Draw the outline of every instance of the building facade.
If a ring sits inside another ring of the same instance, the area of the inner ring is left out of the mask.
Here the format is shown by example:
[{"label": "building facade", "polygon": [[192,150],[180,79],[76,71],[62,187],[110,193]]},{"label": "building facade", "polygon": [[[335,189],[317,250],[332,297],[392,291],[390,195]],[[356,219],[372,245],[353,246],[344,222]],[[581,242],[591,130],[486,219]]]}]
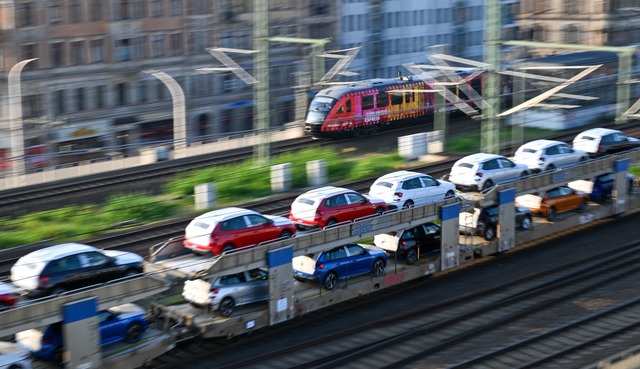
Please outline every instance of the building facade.
[{"label": "building facade", "polygon": [[[145,72],[155,70],[165,72],[178,82],[184,93],[186,102],[187,137],[190,143],[251,130],[253,126],[253,87],[244,83],[231,72],[201,73],[198,69],[223,66],[206,48],[253,49],[254,0],[0,0],[0,132],[8,132],[8,73],[15,64],[22,60],[38,58],[26,65],[20,76],[26,147],[45,144],[61,163],[74,160],[78,153],[102,155],[107,151],[126,155],[134,153],[141,145],[165,144],[172,139],[172,97],[164,83]],[[331,1],[312,0],[269,0],[269,35],[293,37],[331,37],[333,20]],[[294,120],[293,76],[296,71],[309,69],[310,57],[304,44],[274,43],[270,45],[270,63],[271,125],[281,125]],[[230,57],[251,74],[253,70],[253,54],[227,53]],[[8,146],[7,137],[0,134],[0,151]]]}]

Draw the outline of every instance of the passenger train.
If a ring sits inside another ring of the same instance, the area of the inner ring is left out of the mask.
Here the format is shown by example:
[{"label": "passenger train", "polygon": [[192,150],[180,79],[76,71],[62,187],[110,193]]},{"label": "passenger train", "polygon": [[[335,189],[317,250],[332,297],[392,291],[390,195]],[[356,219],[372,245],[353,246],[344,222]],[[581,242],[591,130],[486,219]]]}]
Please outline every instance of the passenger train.
[{"label": "passenger train", "polygon": [[[378,78],[332,85],[317,92],[310,103],[305,120],[304,130],[306,135],[316,138],[346,138],[375,133],[379,129],[396,125],[401,122],[422,122],[432,116],[435,108],[433,87],[417,75],[409,76],[399,75],[395,78]],[[567,79],[576,74],[575,66],[602,65],[596,71],[576,84],[567,88],[562,92],[598,97],[591,102],[581,100],[580,104],[615,104],[618,55],[612,52],[596,51],[587,51],[554,55],[515,62],[506,68],[529,68],[524,72],[553,77],[559,77]],[[500,91],[503,97],[503,107],[509,107],[513,80],[510,75],[502,75]],[[554,85],[529,78],[525,93],[531,97],[547,90]],[[459,84],[448,87],[450,92],[479,112],[477,102],[472,100],[464,93],[465,89]],[[467,84],[482,96],[484,75],[480,74],[474,78],[467,78]],[[455,112],[459,109],[448,101],[443,107],[449,112]],[[535,69],[542,66],[557,66],[557,69]],[[561,100],[554,100],[554,104],[567,103],[565,97]],[[637,71],[637,62],[633,60],[632,72]],[[637,98],[639,93],[632,91],[631,98]],[[460,77],[464,78],[469,75],[461,73]]]}]

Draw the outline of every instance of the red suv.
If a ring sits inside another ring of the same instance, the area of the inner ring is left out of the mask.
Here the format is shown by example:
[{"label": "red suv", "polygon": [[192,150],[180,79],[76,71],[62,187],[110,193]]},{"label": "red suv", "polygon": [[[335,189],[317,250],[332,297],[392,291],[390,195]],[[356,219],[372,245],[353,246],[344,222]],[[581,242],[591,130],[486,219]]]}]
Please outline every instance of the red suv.
[{"label": "red suv", "polygon": [[309,191],[297,197],[291,207],[289,217],[295,224],[299,228],[322,228],[346,221],[351,221],[361,217],[377,214],[381,214],[388,209],[384,200],[367,195],[363,195],[355,191],[343,188],[327,186]]},{"label": "red suv", "polygon": [[201,215],[192,220],[185,230],[184,246],[198,254],[211,253],[215,256],[225,252],[275,239],[291,237],[297,232],[293,222],[286,218],[279,216],[264,215],[251,210],[234,207],[230,207],[209,212]]}]

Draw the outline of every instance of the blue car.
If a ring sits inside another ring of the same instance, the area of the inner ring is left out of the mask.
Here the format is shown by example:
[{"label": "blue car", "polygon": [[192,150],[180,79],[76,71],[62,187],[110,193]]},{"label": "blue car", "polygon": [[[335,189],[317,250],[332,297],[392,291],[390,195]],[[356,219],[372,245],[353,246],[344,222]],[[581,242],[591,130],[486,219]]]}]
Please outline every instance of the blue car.
[{"label": "blue car", "polygon": [[[107,309],[98,313],[98,318],[100,334],[100,347],[113,343],[124,341],[128,343],[134,343],[139,341],[148,327],[148,321],[146,317],[144,309],[134,304],[129,303]],[[30,330],[16,334],[16,339],[19,344],[29,349],[33,356],[43,361],[58,363],[62,363],[62,356],[64,346],[62,328],[62,323],[56,323],[51,325],[42,333],[36,330]]]},{"label": "blue car", "polygon": [[[615,175],[614,173],[607,173],[595,177],[592,181],[584,180],[579,180],[569,183],[569,186],[575,190],[581,191],[589,194],[590,200],[598,203],[602,203],[611,198],[614,187]],[[627,190],[630,194],[633,186],[634,176],[631,174],[627,174]]]},{"label": "blue car", "polygon": [[330,290],[334,289],[339,280],[359,275],[368,274],[375,276],[379,276],[383,273],[387,263],[387,256],[384,251],[376,248],[366,248],[357,244],[347,244],[310,255],[294,257],[292,261],[294,278],[301,280],[313,280],[322,283],[326,289]]}]

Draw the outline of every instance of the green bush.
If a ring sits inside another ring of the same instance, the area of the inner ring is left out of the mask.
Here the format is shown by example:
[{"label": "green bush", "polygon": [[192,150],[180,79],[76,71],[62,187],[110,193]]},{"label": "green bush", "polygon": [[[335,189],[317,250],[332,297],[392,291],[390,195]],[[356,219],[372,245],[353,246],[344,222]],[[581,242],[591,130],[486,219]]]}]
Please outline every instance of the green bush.
[{"label": "green bush", "polygon": [[111,196],[102,209],[102,218],[112,225],[124,221],[135,220],[143,222],[148,222],[169,217],[175,207],[175,204],[153,197],[145,193],[134,193],[132,194],[124,194]]},{"label": "green bush", "polygon": [[350,180],[355,180],[370,177],[380,176],[381,175],[395,170],[405,161],[396,153],[394,154],[377,156],[361,159],[354,163],[347,178]]}]

